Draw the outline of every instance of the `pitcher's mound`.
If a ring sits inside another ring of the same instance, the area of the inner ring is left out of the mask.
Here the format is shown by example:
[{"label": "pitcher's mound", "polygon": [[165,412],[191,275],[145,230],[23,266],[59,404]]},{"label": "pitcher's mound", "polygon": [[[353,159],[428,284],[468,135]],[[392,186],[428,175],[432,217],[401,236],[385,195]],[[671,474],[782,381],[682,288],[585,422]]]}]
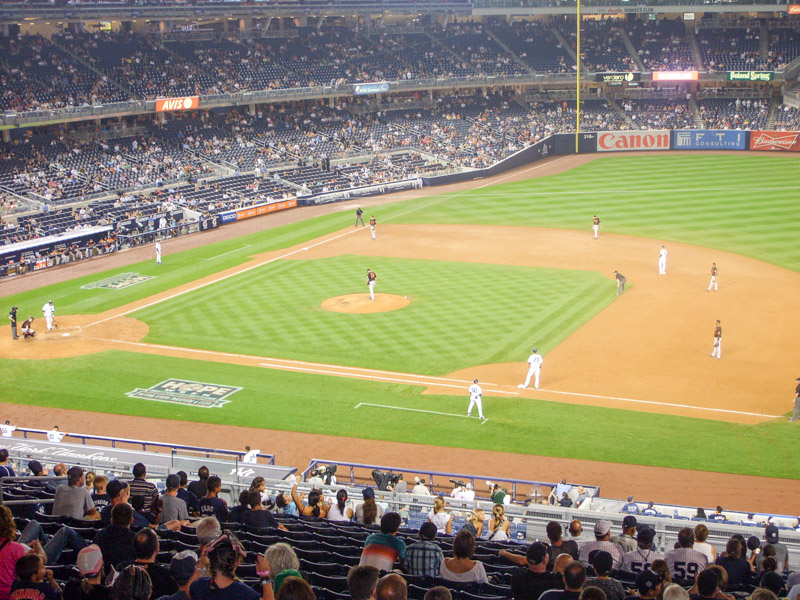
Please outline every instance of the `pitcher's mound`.
[{"label": "pitcher's mound", "polygon": [[408,298],[390,294],[375,294],[375,301],[370,300],[369,293],[363,294],[353,294],[334,297],[328,299],[322,302],[321,307],[326,310],[336,312],[356,314],[387,312],[403,308],[410,304],[411,300]]}]

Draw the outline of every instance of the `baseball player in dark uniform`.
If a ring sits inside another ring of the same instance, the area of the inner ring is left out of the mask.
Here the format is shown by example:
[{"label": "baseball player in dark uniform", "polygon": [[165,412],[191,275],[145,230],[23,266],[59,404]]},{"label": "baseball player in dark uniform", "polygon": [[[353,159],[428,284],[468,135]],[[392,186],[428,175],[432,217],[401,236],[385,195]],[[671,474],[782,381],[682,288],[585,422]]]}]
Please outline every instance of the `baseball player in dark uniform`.
[{"label": "baseball player in dark uniform", "polygon": [[617,281],[617,296],[624,292],[624,287],[627,280],[624,275],[615,270],[614,274]]},{"label": "baseball player in dark uniform", "polygon": [[717,274],[718,272],[717,267],[715,262],[713,262],[710,271],[711,277],[709,285],[707,291],[711,291],[712,287],[716,291],[718,291],[717,278]]},{"label": "baseball player in dark uniform", "polygon": [[355,222],[354,227],[357,227],[359,220],[361,223],[362,227],[366,225],[365,224],[363,218],[363,211],[359,206],[356,211],[356,218]]},{"label": "baseball player in dark uniform", "polygon": [[9,319],[11,323],[12,335],[12,339],[18,339],[17,324],[17,315],[18,307],[13,305],[9,315]]},{"label": "baseball player in dark uniform", "polygon": [[21,330],[24,338],[30,337],[34,337],[36,331],[32,329],[32,324],[34,320],[33,315],[26,320],[22,323]]},{"label": "baseball player in dark uniform", "polygon": [[601,226],[601,221],[595,214],[592,221],[593,225],[594,239],[597,239],[600,226]]},{"label": "baseball player in dark uniform", "polygon": [[371,269],[367,269],[367,283],[371,300],[375,300],[374,291],[374,287],[376,283],[377,277],[375,273]]},{"label": "baseball player in dark uniform", "polygon": [[798,383],[795,390],[796,394],[794,400],[794,406],[792,416],[789,420],[791,422],[796,422],[800,413],[800,377],[796,378],[796,380]]},{"label": "baseball player in dark uniform", "polygon": [[722,330],[720,320],[717,320],[714,332],[714,344],[712,352],[710,356],[716,359],[721,359],[721,350]]}]

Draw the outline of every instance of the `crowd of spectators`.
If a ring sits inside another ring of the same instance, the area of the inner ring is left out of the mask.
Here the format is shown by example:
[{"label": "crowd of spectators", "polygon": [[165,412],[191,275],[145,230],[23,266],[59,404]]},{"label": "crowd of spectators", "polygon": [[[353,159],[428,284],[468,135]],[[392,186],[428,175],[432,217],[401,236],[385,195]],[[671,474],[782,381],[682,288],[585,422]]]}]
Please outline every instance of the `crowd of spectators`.
[{"label": "crowd of spectators", "polygon": [[700,113],[706,128],[713,129],[759,129],[765,126],[770,106],[769,101],[760,99],[739,99],[731,100],[706,98],[698,102]]},{"label": "crowd of spectators", "polygon": [[[376,504],[374,488],[362,488],[362,500],[349,499],[347,489],[332,484],[325,492],[321,478],[310,478],[302,492],[296,480],[289,491],[268,491],[265,479],[256,476],[232,507],[222,496],[223,480],[202,466],[193,482],[184,470],[164,477],[149,476],[144,463],[135,464],[130,475],[112,478],[59,462],[52,471],[63,483],[38,478],[49,474],[38,460],[29,461],[30,478],[9,488],[9,496],[32,499],[32,504],[0,508],[0,542],[7,549],[0,554],[0,599],[45,598],[111,598],[123,600],[234,598],[245,600],[369,600],[489,600],[689,600],[730,600],[752,596],[752,600],[774,600],[800,592],[800,572],[790,572],[788,547],[781,542],[780,529],[768,521],[757,528],[733,534],[724,544],[710,542],[707,522],[726,518],[720,506],[714,514],[678,531],[674,548],[664,543],[649,525],[638,522],[640,507],[629,498],[619,530],[609,520],[598,519],[586,533],[580,520],[546,523],[546,540],[525,545],[509,540],[504,498],[492,496],[493,511],[452,509],[445,495],[434,498],[430,511],[405,510],[408,517]],[[460,505],[475,498],[471,489],[457,482],[452,495]],[[0,449],[0,467],[6,475],[15,475],[7,450]],[[410,493],[431,494],[421,480]],[[656,514],[651,504],[641,513]],[[51,505],[36,504],[50,498]]]},{"label": "crowd of spectators", "polygon": [[780,130],[800,130],[800,109],[787,105],[782,105],[778,107],[775,127]]}]

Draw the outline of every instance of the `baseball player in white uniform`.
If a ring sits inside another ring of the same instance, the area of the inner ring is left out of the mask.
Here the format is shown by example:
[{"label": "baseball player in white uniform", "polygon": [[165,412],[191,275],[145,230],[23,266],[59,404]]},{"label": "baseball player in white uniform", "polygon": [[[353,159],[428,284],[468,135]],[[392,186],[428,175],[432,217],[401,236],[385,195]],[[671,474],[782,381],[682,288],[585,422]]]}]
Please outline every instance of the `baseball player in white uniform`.
[{"label": "baseball player in white uniform", "polygon": [[12,437],[14,431],[18,428],[15,426],[10,424],[9,420],[6,420],[4,424],[0,424],[0,431],[3,437]]},{"label": "baseball player in white uniform", "polygon": [[370,295],[370,299],[374,301],[375,297],[374,292],[374,288],[376,283],[377,277],[375,273],[371,269],[367,269],[367,283]]},{"label": "baseball player in white uniform", "polygon": [[59,426],[54,426],[52,430],[48,431],[46,435],[48,441],[53,442],[61,442],[65,434],[59,431]]},{"label": "baseball player in white uniform", "polygon": [[482,411],[482,389],[478,383],[477,377],[469,388],[470,404],[469,404],[467,416],[471,416],[473,406],[477,406],[479,418],[483,421],[485,418]]},{"label": "baseball player in white uniform", "polygon": [[53,301],[50,301],[44,305],[42,309],[43,314],[46,320],[47,328],[48,331],[52,330],[54,325],[54,321],[55,311]]},{"label": "baseball player in white uniform", "polygon": [[259,449],[253,449],[249,446],[245,446],[246,452],[242,458],[241,463],[253,464],[257,463],[257,455],[261,453]]},{"label": "baseball player in white uniform", "polygon": [[666,274],[666,269],[667,255],[668,253],[664,245],[662,245],[659,254],[658,266],[659,270],[659,274]]},{"label": "baseball player in white uniform", "polygon": [[526,389],[530,383],[531,378],[534,377],[534,385],[535,389],[539,388],[540,371],[543,364],[543,359],[541,355],[539,355],[537,349],[533,348],[532,353],[527,361],[530,366],[524,383],[517,386],[521,389]]},{"label": "baseball player in white uniform", "polygon": [[162,247],[160,242],[156,242],[155,246],[156,256],[156,263],[160,265],[161,263],[162,265]]},{"label": "baseball player in white uniform", "polygon": [[712,358],[719,359],[721,358],[721,349],[722,331],[721,324],[720,320],[717,319],[714,331],[714,343],[711,355]]},{"label": "baseball player in white uniform", "polygon": [[599,227],[600,229],[601,224],[601,220],[595,215],[593,216],[592,225],[594,235],[594,239],[598,239]]}]

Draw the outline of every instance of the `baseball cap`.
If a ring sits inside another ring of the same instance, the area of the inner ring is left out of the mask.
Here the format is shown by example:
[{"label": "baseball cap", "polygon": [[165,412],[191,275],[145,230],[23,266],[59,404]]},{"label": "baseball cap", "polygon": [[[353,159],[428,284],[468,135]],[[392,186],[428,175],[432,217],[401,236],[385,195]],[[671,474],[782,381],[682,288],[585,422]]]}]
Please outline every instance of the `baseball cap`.
[{"label": "baseball cap", "polygon": [[647,545],[652,543],[655,536],[655,532],[652,528],[648,527],[644,527],[638,532],[637,541],[638,543]]},{"label": "baseball cap", "polygon": [[636,586],[640,594],[644,595],[649,593],[662,582],[662,580],[659,574],[649,569],[647,569],[639,573],[636,578]]},{"label": "baseball cap", "polygon": [[598,550],[594,555],[592,562],[596,574],[605,575],[611,572],[613,565],[613,557],[608,551]]},{"label": "baseball cap", "polygon": [[184,550],[174,555],[171,560],[169,568],[170,576],[180,585],[186,584],[191,578],[195,570],[198,559],[197,555],[194,551],[188,550]]},{"label": "baseball cap", "polygon": [[94,543],[83,548],[78,554],[76,561],[76,565],[82,575],[93,574],[99,573],[102,568],[103,563],[102,556],[102,552],[99,546]]},{"label": "baseball cap", "polygon": [[374,499],[375,495],[374,493],[374,489],[370,487],[366,487],[362,492],[362,496],[364,500],[369,499],[369,498]]},{"label": "baseball cap", "polygon": [[528,548],[526,553],[527,561],[533,564],[540,564],[544,559],[548,551],[548,545],[538,541],[531,544]]},{"label": "baseball cap", "polygon": [[180,487],[180,477],[176,474],[171,474],[167,476],[165,483],[166,488],[172,490],[176,489]]},{"label": "baseball cap", "polygon": [[433,540],[436,536],[437,532],[437,528],[435,524],[429,521],[423,523],[419,531],[420,538],[424,540]]},{"label": "baseball cap", "polygon": [[779,531],[777,527],[773,525],[768,525],[765,529],[765,538],[767,542],[773,544],[778,542],[779,538]]},{"label": "baseball cap", "polygon": [[532,350],[535,354],[537,352],[537,348],[533,348]]},{"label": "baseball cap", "polygon": [[111,500],[118,496],[122,489],[124,489],[125,485],[121,480],[114,479],[107,484],[106,488],[106,492]]},{"label": "baseball cap", "polygon": [[610,532],[612,524],[609,520],[601,520],[596,522],[594,528],[594,532],[596,536],[601,536],[605,535]]},{"label": "baseball cap", "polygon": [[627,501],[630,502],[632,502],[634,500],[634,496],[631,495],[627,497]]},{"label": "baseball cap", "polygon": [[31,460],[28,464],[28,469],[35,475],[39,475],[43,470],[42,464],[36,460]]},{"label": "baseball cap", "polygon": [[746,544],[748,549],[752,551],[760,548],[761,544],[759,538],[754,535],[748,538]]},{"label": "baseball cap", "polygon": [[638,523],[636,517],[631,515],[629,515],[624,517],[622,527],[623,525],[623,528],[635,527]]}]

